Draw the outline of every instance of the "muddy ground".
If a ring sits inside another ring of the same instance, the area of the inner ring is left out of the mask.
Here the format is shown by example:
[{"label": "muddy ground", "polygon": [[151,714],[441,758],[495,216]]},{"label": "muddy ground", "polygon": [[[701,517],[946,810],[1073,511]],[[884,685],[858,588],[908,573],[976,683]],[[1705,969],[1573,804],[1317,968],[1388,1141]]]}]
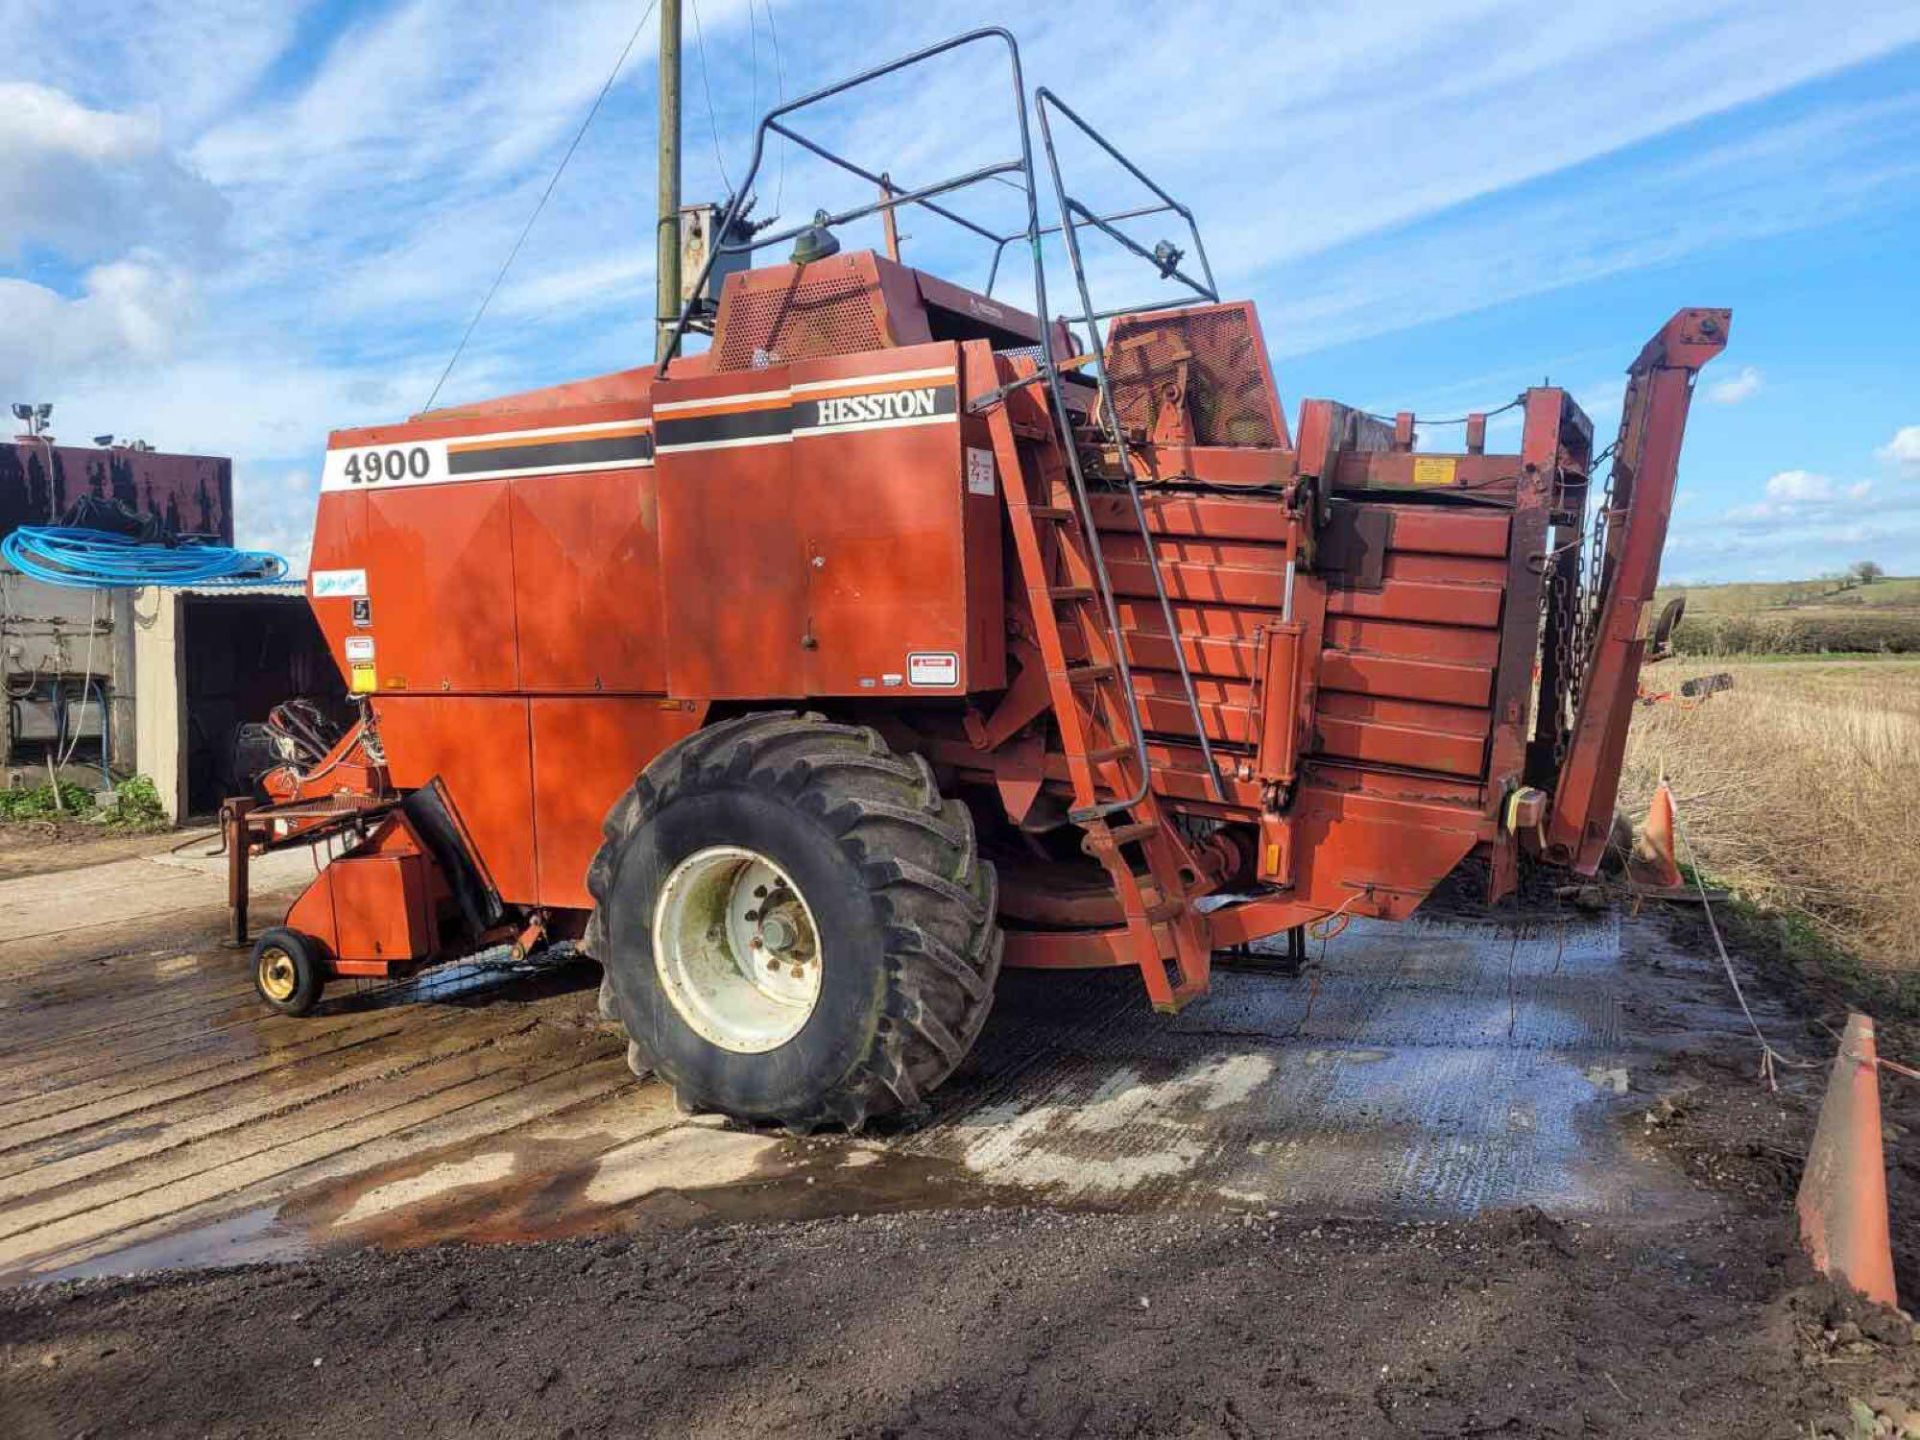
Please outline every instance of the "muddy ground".
[{"label": "muddy ground", "polygon": [[1808,1280],[1781,1226],[1749,1213],[1651,1231],[1562,1222],[1528,1210],[1446,1223],[1087,1214],[1029,1210],[882,1215],[496,1248],[459,1247],[22,1292],[0,1307],[7,1401],[17,1435],[511,1435],[1184,1436],[1188,1435],[1851,1436],[1856,1414],[1902,1420],[1917,1394],[1913,1325],[1883,1311],[1862,1311]]},{"label": "muddy ground", "polygon": [[[980,1047],[921,1127],[792,1141],[676,1115],[660,1087],[625,1076],[618,1039],[595,1025],[590,961],[535,975],[457,970],[426,986],[339,995],[312,1021],[262,1018],[245,1003],[243,960],[217,948],[216,876],[144,860],[77,873],[73,893],[101,896],[81,937],[49,936],[44,879],[0,886],[0,1256],[0,1435],[479,1434],[1865,1436],[1920,1432],[1920,1345],[1905,1318],[1848,1302],[1811,1276],[1792,1244],[1791,1199],[1824,1074],[1786,1069],[1778,1094],[1756,1084],[1753,1041],[1686,924],[1564,912],[1354,929],[1295,977],[1260,968],[1222,970],[1213,998],[1167,1023],[1112,978],[1010,977]],[[1899,1280],[1920,1294],[1920,1086],[1886,1091]],[[1761,1023],[1796,1058],[1831,1054],[1823,1017],[1756,977]]]}]

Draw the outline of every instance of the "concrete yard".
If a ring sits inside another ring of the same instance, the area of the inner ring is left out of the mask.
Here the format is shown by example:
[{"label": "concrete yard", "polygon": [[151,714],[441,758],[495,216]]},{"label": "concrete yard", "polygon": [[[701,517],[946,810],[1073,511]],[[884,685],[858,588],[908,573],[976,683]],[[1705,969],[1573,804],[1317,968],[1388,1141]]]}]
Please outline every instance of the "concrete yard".
[{"label": "concrete yard", "polygon": [[[1662,977],[1638,959],[1667,948],[1653,927],[1573,914],[1515,923],[1355,924],[1300,975],[1223,969],[1213,996],[1172,1021],[1152,1014],[1131,975],[1009,976],[980,1047],[918,1129],[858,1137],[751,1134],[678,1113],[666,1089],[628,1074],[620,1037],[595,1019],[596,966],[582,959],[533,975],[468,963],[429,972],[409,985],[338,984],[315,1016],[269,1016],[252,997],[245,955],[220,947],[222,862],[193,855],[150,855],[0,883],[0,1273],[21,1280],[292,1256],[356,1244],[542,1238],[686,1221],[1041,1202],[1069,1207],[1450,1216],[1515,1205],[1627,1217],[1696,1204],[1684,1180],[1613,1121],[1633,1076],[1658,1055],[1658,1037],[1627,1027],[1624,1006],[1655,991],[1725,1021],[1699,973]],[[256,869],[257,915],[271,921],[274,891],[311,873],[311,858],[295,852]]]}]

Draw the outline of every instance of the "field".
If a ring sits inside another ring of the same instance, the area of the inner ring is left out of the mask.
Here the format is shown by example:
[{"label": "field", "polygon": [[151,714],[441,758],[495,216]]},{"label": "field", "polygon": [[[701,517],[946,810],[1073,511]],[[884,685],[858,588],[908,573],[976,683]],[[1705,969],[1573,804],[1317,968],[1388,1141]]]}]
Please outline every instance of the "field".
[{"label": "field", "polygon": [[1920,578],[1904,577],[1859,584],[1817,580],[1776,583],[1743,583],[1662,589],[1657,601],[1663,605],[1674,595],[1686,594],[1687,614],[1673,641],[1682,654],[1703,655],[1920,654]]},{"label": "field", "polygon": [[1811,929],[1816,948],[1855,957],[1897,989],[1904,1008],[1920,1002],[1920,808],[1913,791],[1916,758],[1920,758],[1920,657],[1845,660],[1757,659],[1707,665],[1682,655],[1647,672],[1647,689],[1676,690],[1684,678],[1723,670],[1735,676],[1735,687],[1688,708],[1670,701],[1637,710],[1631,733],[1621,805],[1637,818],[1662,774],[1673,788],[1683,829],[1703,872],[1753,905]]}]

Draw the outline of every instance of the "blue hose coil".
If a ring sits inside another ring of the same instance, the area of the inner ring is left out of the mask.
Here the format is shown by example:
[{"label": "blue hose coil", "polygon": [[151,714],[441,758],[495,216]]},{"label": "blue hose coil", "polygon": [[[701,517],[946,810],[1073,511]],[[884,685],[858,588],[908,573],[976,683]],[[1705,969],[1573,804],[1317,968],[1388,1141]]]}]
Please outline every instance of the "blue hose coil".
[{"label": "blue hose coil", "polygon": [[62,526],[22,527],[0,540],[0,556],[28,578],[66,588],[95,589],[213,585],[250,586],[283,581],[291,567],[278,553],[190,543],[174,546],[151,544],[103,531]]}]

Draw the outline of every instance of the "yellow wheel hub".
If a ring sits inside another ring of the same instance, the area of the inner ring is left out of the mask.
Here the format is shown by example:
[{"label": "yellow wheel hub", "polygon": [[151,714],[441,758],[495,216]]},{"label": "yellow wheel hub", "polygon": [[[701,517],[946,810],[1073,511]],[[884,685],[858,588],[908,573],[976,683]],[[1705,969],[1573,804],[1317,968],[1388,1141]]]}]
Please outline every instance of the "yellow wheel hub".
[{"label": "yellow wheel hub", "polygon": [[297,986],[297,973],[293,958],[284,950],[276,947],[263,951],[258,962],[258,973],[260,988],[271,1000],[284,1002],[292,998]]}]

